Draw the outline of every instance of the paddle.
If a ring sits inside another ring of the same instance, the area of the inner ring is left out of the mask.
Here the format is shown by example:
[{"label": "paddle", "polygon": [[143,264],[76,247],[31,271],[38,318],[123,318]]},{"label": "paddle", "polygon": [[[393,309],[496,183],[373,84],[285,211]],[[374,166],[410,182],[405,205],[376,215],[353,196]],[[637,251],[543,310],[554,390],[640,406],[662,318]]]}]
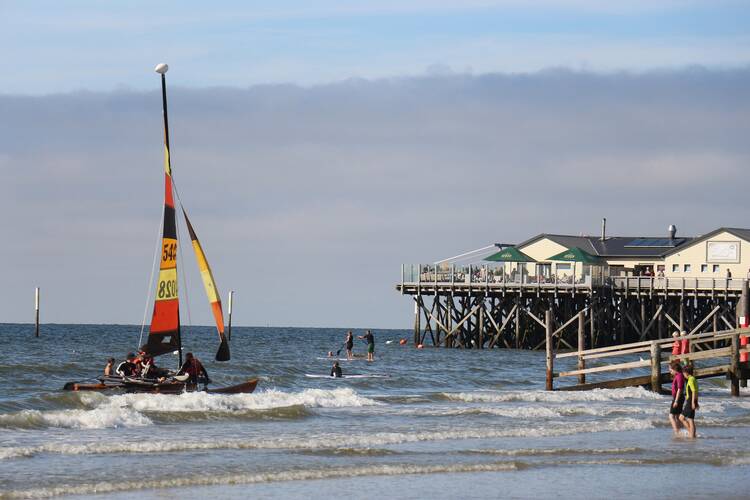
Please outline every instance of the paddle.
[{"label": "paddle", "polygon": [[230,360],[230,351],[228,342],[226,337],[221,333],[221,342],[215,357],[216,361],[220,361],[221,362]]},{"label": "paddle", "polygon": [[341,348],[336,351],[336,356],[339,356],[341,351],[345,348],[346,343],[345,343],[343,344],[342,344]]}]

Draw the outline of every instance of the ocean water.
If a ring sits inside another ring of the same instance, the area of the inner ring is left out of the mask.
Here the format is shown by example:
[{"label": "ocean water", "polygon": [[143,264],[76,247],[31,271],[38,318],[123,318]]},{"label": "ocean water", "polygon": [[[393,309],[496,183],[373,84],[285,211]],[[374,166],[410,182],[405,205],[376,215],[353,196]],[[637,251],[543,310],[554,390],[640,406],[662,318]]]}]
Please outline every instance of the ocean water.
[{"label": "ocean water", "polygon": [[[608,498],[677,496],[681,498],[749,498],[750,489],[742,479],[750,472],[750,398],[730,398],[725,380],[701,381],[701,406],[697,419],[699,440],[673,439],[667,420],[669,398],[637,388],[580,392],[544,392],[544,353],[496,349],[481,351],[423,349],[397,345],[400,338],[410,339],[409,331],[376,330],[376,361],[341,362],[345,374],[380,375],[388,378],[324,379],[304,376],[329,373],[331,362],[320,358],[342,346],[345,329],[233,328],[230,363],[215,363],[216,332],[208,327],[184,328],[185,347],[203,360],[216,386],[232,385],[254,376],[261,380],[255,393],[240,395],[183,394],[175,395],[63,392],[65,382],[96,377],[108,356],[121,357],[138,344],[138,326],[88,325],[43,325],[41,338],[34,339],[32,325],[3,325],[0,332],[6,355],[0,366],[0,498],[39,498],[65,495],[75,498],[184,498],[188,496],[223,498],[517,498]],[[169,354],[158,359],[161,366],[176,366],[176,358]],[[354,351],[364,355],[365,345],[358,340]]]}]

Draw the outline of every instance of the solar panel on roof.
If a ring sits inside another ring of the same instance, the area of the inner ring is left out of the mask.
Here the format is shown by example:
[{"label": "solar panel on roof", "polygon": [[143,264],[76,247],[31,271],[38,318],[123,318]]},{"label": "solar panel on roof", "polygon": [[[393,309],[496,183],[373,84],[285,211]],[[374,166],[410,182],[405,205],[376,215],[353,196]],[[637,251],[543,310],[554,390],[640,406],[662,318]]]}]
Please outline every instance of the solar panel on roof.
[{"label": "solar panel on roof", "polygon": [[667,238],[637,238],[626,244],[625,247],[666,247],[668,248],[677,246],[686,240],[683,238],[677,238],[673,239]]}]

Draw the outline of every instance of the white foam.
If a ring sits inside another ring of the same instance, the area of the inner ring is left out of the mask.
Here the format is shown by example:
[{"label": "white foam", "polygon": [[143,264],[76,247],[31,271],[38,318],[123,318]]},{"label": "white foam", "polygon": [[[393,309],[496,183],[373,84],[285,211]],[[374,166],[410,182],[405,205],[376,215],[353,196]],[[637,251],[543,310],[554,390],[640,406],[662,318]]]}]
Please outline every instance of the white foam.
[{"label": "white foam", "polygon": [[44,498],[62,495],[80,495],[110,493],[125,491],[184,487],[258,483],[325,479],[345,477],[453,473],[486,472],[496,472],[517,470],[520,466],[512,462],[500,462],[496,463],[416,465],[412,464],[392,464],[283,471],[279,472],[241,473],[218,475],[192,475],[152,480],[139,481],[135,483],[127,482],[103,482],[47,487],[8,491],[3,494],[4,498]]},{"label": "white foam", "polygon": [[454,393],[441,393],[444,397],[450,400],[469,402],[547,402],[555,403],[578,402],[604,402],[630,399],[663,400],[664,397],[640,387],[632,387],[620,389],[596,389],[589,391],[494,391],[490,392],[486,391]]},{"label": "white foam", "polygon": [[48,411],[27,410],[0,416],[0,427],[15,427],[19,428],[40,427],[54,427],[88,429],[127,427],[139,427],[153,424],[147,413],[164,412],[179,413],[194,412],[233,413],[250,410],[266,410],[298,406],[310,408],[327,408],[358,407],[381,404],[376,401],[360,396],[352,388],[341,388],[332,390],[308,389],[295,393],[287,393],[275,390],[271,390],[250,394],[224,395],[199,392],[176,395],[144,394],[130,394],[110,396],[95,394],[82,395],[80,401],[91,409]]},{"label": "white foam", "polygon": [[622,418],[613,418],[595,422],[543,423],[537,426],[485,428],[457,430],[450,428],[444,430],[413,432],[383,432],[352,434],[327,434],[306,438],[295,436],[281,436],[271,439],[219,440],[197,441],[149,441],[115,442],[100,441],[76,445],[57,443],[51,443],[34,447],[16,447],[0,448],[0,458],[12,458],[30,456],[41,453],[76,454],[149,453],[181,452],[199,450],[234,449],[281,449],[304,450],[374,447],[416,442],[514,437],[537,437],[571,435],[584,433],[649,429],[654,427],[654,421],[644,419]]}]

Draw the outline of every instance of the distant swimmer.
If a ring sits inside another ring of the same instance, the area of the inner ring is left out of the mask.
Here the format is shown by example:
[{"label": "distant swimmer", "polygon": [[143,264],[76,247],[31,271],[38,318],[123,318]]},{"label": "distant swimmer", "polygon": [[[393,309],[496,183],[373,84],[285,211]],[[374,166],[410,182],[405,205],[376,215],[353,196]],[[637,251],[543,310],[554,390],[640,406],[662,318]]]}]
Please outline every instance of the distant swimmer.
[{"label": "distant swimmer", "polygon": [[341,367],[339,365],[338,361],[334,361],[331,371],[330,376],[336,378],[340,378],[343,376]]},{"label": "distant swimmer", "polygon": [[683,368],[684,375],[687,375],[687,380],[685,384],[685,403],[680,419],[687,429],[689,437],[694,439],[696,436],[696,429],[694,420],[696,411],[699,407],[698,402],[698,387],[692,364]]},{"label": "distant swimmer", "polygon": [[368,346],[367,351],[367,361],[374,361],[375,343],[373,334],[370,330],[366,330],[366,334],[363,336],[358,336],[359,339],[363,339],[367,342]]},{"label": "distant swimmer", "polygon": [[670,408],[669,420],[675,436],[679,436],[681,428],[683,427],[680,417],[685,401],[685,381],[682,366],[679,361],[675,360],[670,363],[670,373],[673,378],[671,391],[672,397],[672,402]]},{"label": "distant swimmer", "polygon": [[345,345],[347,357],[348,361],[353,359],[353,347],[354,343],[353,339],[353,335],[352,331],[348,331],[346,336]]},{"label": "distant swimmer", "polygon": [[104,369],[103,375],[106,377],[112,376],[114,369],[115,358],[108,358],[107,363]]}]

